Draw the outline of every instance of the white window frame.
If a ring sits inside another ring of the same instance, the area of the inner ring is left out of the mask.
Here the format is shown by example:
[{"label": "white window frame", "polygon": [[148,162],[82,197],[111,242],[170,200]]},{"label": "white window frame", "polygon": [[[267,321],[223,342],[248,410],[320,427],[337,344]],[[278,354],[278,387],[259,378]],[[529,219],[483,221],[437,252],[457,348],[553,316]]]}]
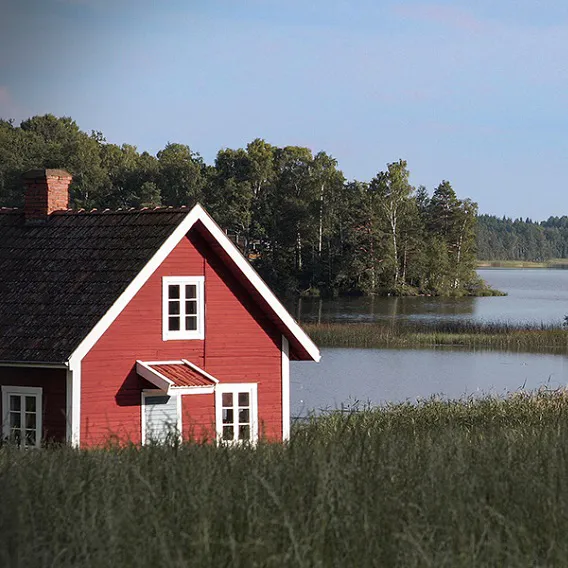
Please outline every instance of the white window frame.
[{"label": "white window frame", "polygon": [[[222,395],[225,393],[231,393],[238,396],[238,393],[243,393],[245,392],[249,394],[250,424],[250,437],[248,442],[255,444],[258,440],[258,387],[257,383],[220,383],[216,385],[215,394],[216,424],[216,432],[218,442],[224,444],[237,444],[243,442],[234,438],[238,438],[238,411],[234,415],[237,421],[233,422],[234,432],[233,440],[223,440],[223,412]],[[237,405],[233,401],[233,408]]]},{"label": "white window frame", "polygon": [[147,428],[145,411],[146,407],[146,397],[173,397],[176,399],[177,409],[177,420],[176,429],[178,433],[180,443],[182,440],[182,395],[176,393],[174,394],[168,394],[164,391],[159,389],[143,389],[141,396],[141,445],[147,445],[146,437],[146,433]]},{"label": "white window frame", "polygon": [[[11,395],[24,396],[34,396],[36,400],[36,412],[35,443],[32,447],[25,444],[25,428],[23,428],[23,438],[20,444],[21,448],[37,448],[41,447],[42,435],[42,416],[43,412],[42,397],[42,387],[31,387],[2,385],[1,389],[2,393],[2,439],[9,438],[10,434],[10,418],[9,420],[10,409],[9,400]],[[21,420],[24,420],[25,414],[24,405],[20,411],[22,415]]]},{"label": "white window frame", "polygon": [[[165,341],[173,340],[204,339],[205,331],[204,321],[205,317],[204,284],[204,276],[181,276],[179,277],[163,277],[162,282],[162,317],[163,339]],[[180,285],[180,324],[185,323],[185,285],[196,285],[197,313],[197,325],[195,330],[188,330],[182,329],[173,331],[169,330],[169,298],[168,294],[170,285]]]}]

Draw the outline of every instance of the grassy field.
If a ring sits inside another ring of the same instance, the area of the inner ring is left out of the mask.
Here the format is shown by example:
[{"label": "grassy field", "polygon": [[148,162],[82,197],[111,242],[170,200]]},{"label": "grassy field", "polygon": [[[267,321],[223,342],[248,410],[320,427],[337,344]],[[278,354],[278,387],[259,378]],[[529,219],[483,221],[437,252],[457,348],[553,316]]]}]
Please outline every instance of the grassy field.
[{"label": "grassy field", "polygon": [[538,393],[533,395],[517,394],[509,399],[456,402],[429,401],[414,407],[407,404],[349,414],[334,413],[296,426],[289,444],[261,444],[257,447],[229,448],[193,445],[77,451],[65,448],[23,452],[10,448],[0,449],[0,567],[97,567],[102,566],[139,567],[357,567],[566,566],[568,554],[568,396],[562,393]]},{"label": "grassy field", "polygon": [[486,324],[462,322],[449,323],[443,322],[435,324],[369,323],[340,324],[314,324],[304,323],[303,327],[320,347],[383,348],[429,348],[441,346],[452,346],[473,349],[492,349],[522,352],[559,353],[568,353],[568,330],[555,326],[532,325]]}]

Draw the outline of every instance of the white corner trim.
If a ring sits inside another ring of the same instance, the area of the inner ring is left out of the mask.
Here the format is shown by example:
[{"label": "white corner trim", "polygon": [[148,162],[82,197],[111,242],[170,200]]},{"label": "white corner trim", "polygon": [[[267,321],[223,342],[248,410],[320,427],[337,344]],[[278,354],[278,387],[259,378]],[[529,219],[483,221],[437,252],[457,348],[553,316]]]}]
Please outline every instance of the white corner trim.
[{"label": "white corner trim", "polygon": [[314,361],[319,362],[321,356],[318,348],[296,322],[246,259],[201,205],[196,204],[132,281],[121,295],[91,330],[71,355],[69,361],[80,361],[90,350],[155,271],[193,226],[199,220],[247,279],[265,300],[281,321]]},{"label": "white corner trim", "polygon": [[289,343],[287,338],[283,334],[282,339],[281,362],[282,392],[282,434],[283,440],[288,440],[290,437],[290,371],[289,356]]},{"label": "white corner trim", "polygon": [[74,447],[80,447],[81,408],[81,360],[69,361],[66,384],[67,423],[68,423],[66,437],[68,442]]},{"label": "white corner trim", "polygon": [[72,446],[73,437],[72,422],[73,398],[72,400],[73,386],[73,373],[67,368],[66,375],[66,411],[65,415],[66,419],[66,443]]}]

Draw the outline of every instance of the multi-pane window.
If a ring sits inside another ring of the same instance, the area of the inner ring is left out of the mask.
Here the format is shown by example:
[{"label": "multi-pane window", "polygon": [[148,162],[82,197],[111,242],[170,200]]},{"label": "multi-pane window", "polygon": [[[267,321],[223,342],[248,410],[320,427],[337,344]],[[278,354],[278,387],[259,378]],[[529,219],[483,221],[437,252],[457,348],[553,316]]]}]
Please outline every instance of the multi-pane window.
[{"label": "multi-pane window", "polygon": [[217,397],[216,401],[217,413],[217,432],[219,439],[225,442],[254,442],[257,438],[257,395],[256,384],[224,384],[216,386]]},{"label": "multi-pane window", "polygon": [[163,339],[204,339],[204,326],[203,277],[169,277],[163,279]]},{"label": "multi-pane window", "polygon": [[41,440],[41,405],[42,389],[38,387],[16,387],[2,386],[2,392],[3,424],[2,437],[21,447],[39,447]]}]

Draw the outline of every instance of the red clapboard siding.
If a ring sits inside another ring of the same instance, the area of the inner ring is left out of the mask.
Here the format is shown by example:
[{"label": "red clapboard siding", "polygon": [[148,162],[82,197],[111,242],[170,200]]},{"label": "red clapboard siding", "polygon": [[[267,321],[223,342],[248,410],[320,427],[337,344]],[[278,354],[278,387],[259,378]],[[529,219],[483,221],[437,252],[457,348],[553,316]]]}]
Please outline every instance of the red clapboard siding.
[{"label": "red clapboard siding", "polygon": [[210,441],[215,439],[215,398],[213,394],[204,395],[199,394],[197,395],[186,395],[182,397],[182,431],[184,439],[199,442]]},{"label": "red clapboard siding", "polygon": [[[192,230],[187,238],[183,239],[151,277],[86,356],[82,364],[81,440],[83,445],[98,445],[113,437],[139,443],[141,434],[141,389],[152,387],[135,373],[135,360],[140,359],[145,361],[188,359],[223,382],[258,382],[259,416],[264,434],[271,439],[280,439],[282,430],[280,334],[251,299],[244,287],[236,281],[196,231]],[[205,275],[205,340],[178,340],[163,342],[162,337],[162,276],[194,276]],[[184,416],[184,430],[191,422],[186,414],[194,412],[196,424],[200,426],[214,422],[214,395],[186,395],[183,400]]]},{"label": "red clapboard siding", "polygon": [[239,283],[227,267],[205,242],[198,240],[196,244],[207,261],[205,269],[207,316],[205,355],[206,370],[223,382],[245,382],[258,383],[258,395],[259,433],[268,439],[279,440],[282,436],[281,336],[274,326],[243,285]]},{"label": "red clapboard siding", "polygon": [[[65,442],[66,438],[66,369],[12,367],[0,367],[0,386],[17,386],[42,387],[42,403],[43,407],[42,420],[43,438],[48,441]],[[3,414],[2,401],[0,396],[0,418]]]}]

